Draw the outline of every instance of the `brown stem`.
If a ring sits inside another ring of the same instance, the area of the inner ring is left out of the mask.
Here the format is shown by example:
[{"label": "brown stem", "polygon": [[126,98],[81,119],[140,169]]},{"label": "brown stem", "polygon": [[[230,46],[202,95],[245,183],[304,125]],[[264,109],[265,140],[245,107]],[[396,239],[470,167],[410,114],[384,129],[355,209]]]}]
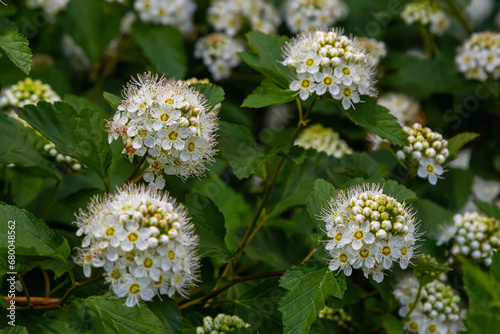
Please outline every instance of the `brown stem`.
[{"label": "brown stem", "polygon": [[[37,297],[31,297],[30,299],[33,307],[43,305],[50,305],[55,303],[59,300],[57,298]],[[28,304],[28,298],[26,297],[10,297],[4,296],[3,298],[8,302],[6,303],[10,303],[10,301],[14,301],[16,305],[25,306],[29,305]]]}]

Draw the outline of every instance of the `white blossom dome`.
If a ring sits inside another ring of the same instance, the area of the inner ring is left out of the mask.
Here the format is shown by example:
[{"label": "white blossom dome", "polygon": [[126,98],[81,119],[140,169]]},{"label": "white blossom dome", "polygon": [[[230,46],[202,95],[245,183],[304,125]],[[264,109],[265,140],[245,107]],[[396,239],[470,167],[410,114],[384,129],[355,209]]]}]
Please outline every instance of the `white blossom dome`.
[{"label": "white blossom dome", "polygon": [[207,168],[205,164],[214,161],[216,141],[217,119],[216,112],[203,95],[182,81],[169,80],[146,72],[129,82],[123,93],[123,98],[113,119],[107,122],[110,142],[121,137],[125,146],[123,153],[132,161],[134,155],[143,156],[147,153],[148,169],[144,176],[144,180],[154,186],[162,189],[165,183],[163,174],[176,175],[184,179],[189,177],[203,175]]},{"label": "white blossom dome", "polygon": [[498,80],[500,77],[500,34],[490,32],[474,33],[459,49],[458,53],[455,59],[457,65],[460,72],[464,73],[467,79],[472,79],[482,81],[490,79]]},{"label": "white blossom dome", "polygon": [[132,307],[142,300],[149,301],[156,295],[166,294],[171,297],[176,292],[183,296],[194,284],[199,266],[197,255],[198,237],[194,234],[193,227],[184,208],[165,192],[142,186],[126,185],[113,194],[94,197],[88,206],[86,211],[80,210],[76,217],[78,228],[77,235],[84,237],[75,262],[83,266],[85,276],[90,277],[91,267],[104,269],[107,282],[111,283],[111,288],[116,295],[127,298],[126,305]]},{"label": "white blossom dome", "polygon": [[[0,94],[0,108],[20,108],[30,104],[35,104],[40,101],[45,101],[51,103],[62,100],[61,99],[58,94],[54,91],[50,85],[46,84],[39,80],[34,80],[29,77],[16,83],[2,90]],[[17,117],[16,113],[9,113],[10,116]]]},{"label": "white blossom dome", "polygon": [[478,261],[482,262],[487,266],[491,265],[493,253],[500,249],[500,222],[494,218],[490,218],[476,212],[469,212],[462,214],[455,214],[453,224],[444,229],[441,234],[438,241],[438,245],[451,244],[451,254],[450,261],[453,262],[456,257],[460,255],[469,258],[474,261]]},{"label": "white blossom dome", "polygon": [[406,126],[402,129],[407,135],[409,145],[404,147],[397,151],[397,155],[400,160],[406,160],[412,165],[418,168],[417,175],[421,178],[428,179],[430,184],[434,185],[444,172],[443,164],[444,164],[449,155],[448,146],[448,142],[438,133],[433,131],[429,128],[425,127],[418,123],[414,123],[411,127]]},{"label": "white blossom dome", "polygon": [[288,42],[283,48],[284,59],[283,64],[291,69],[292,82],[289,87],[292,91],[297,91],[301,99],[305,100],[312,94],[323,95],[327,93],[333,98],[342,102],[342,105],[346,110],[360,102],[360,95],[376,96],[378,91],[374,88],[375,80],[375,68],[369,58],[368,54],[362,44],[355,38],[350,38],[344,35],[342,29],[334,29],[327,31],[305,32]]},{"label": "white blossom dome", "polygon": [[350,10],[343,0],[287,0],[284,5],[284,10],[286,19],[286,23],[289,29],[294,33],[298,33],[312,28],[325,27],[332,27],[337,22],[344,19]]},{"label": "white blossom dome", "polygon": [[65,9],[70,0],[27,0],[26,3],[29,8],[39,8],[43,9],[46,14],[50,17],[52,17],[56,15],[60,11]]},{"label": "white blossom dome", "polygon": [[348,146],[346,142],[339,137],[339,134],[330,128],[325,128],[320,124],[314,124],[304,129],[293,144],[304,148],[305,149],[313,149],[319,152],[324,152],[328,155],[336,158],[340,158],[346,154],[352,154],[353,150]]},{"label": "white blossom dome", "polygon": [[177,27],[182,33],[188,33],[194,29],[193,18],[194,13],[196,10],[196,3],[192,0],[135,0],[134,7],[141,21],[154,23],[164,25],[171,25]]},{"label": "white blossom dome", "polygon": [[401,14],[401,16],[407,25],[412,25],[416,23],[420,24],[424,26],[428,26],[431,32],[437,35],[442,35],[450,24],[450,19],[442,7],[437,1],[431,0],[415,0],[415,1],[408,3]]},{"label": "white blossom dome", "polygon": [[[464,313],[460,308],[460,295],[448,285],[439,280],[435,280],[423,286],[420,297],[416,305],[409,318],[405,323],[405,333],[446,333],[455,334],[466,328],[461,324],[464,317]],[[394,290],[393,293],[400,304],[399,315],[405,317],[413,307],[417,299],[419,287],[419,282],[415,276],[407,276],[399,281]]]},{"label": "white blossom dome", "polygon": [[241,61],[237,53],[244,51],[244,44],[241,40],[224,35],[220,33],[213,33],[198,40],[195,45],[194,56],[203,60],[214,80],[218,81],[229,77],[231,73],[231,69],[239,65]]},{"label": "white blossom dome", "polygon": [[380,283],[384,277],[383,271],[391,268],[393,262],[397,262],[402,269],[406,269],[414,255],[415,249],[415,244],[419,237],[418,226],[410,207],[400,203],[394,198],[383,193],[382,188],[377,185],[364,184],[359,186],[354,186],[332,197],[323,209],[321,219],[326,222],[326,233],[329,238],[325,248],[332,258],[329,267],[331,271],[343,271],[345,275],[350,276],[353,269],[362,269],[367,278],[371,275],[376,282]]}]

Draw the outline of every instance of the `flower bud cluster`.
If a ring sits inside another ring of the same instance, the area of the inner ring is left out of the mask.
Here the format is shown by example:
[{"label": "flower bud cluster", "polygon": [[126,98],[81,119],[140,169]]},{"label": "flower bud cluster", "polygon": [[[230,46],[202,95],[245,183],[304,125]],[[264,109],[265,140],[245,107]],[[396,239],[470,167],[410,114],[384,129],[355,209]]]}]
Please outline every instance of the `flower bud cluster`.
[{"label": "flower bud cluster", "polygon": [[294,33],[298,33],[312,28],[323,27],[323,26],[328,27],[334,26],[336,22],[342,20],[347,16],[349,9],[343,0],[287,0],[285,4],[284,3],[285,8],[286,22],[289,29]]},{"label": "flower bud cluster", "polygon": [[448,143],[438,132],[433,132],[430,128],[424,127],[419,123],[415,123],[411,127],[405,126],[403,129],[407,136],[409,145],[397,151],[397,155],[400,160],[406,159],[415,167],[419,166],[418,173],[418,177],[425,179],[427,178],[430,184],[435,185],[439,176],[444,173],[443,165],[449,155],[448,147]]},{"label": "flower bud cluster", "polygon": [[146,72],[129,82],[123,93],[124,98],[121,102],[115,115],[108,123],[109,142],[121,137],[125,145],[123,153],[132,161],[135,155],[142,156],[146,154],[149,166],[144,176],[144,180],[153,186],[163,189],[165,182],[163,174],[172,175],[177,175],[182,178],[201,175],[206,171],[205,163],[213,161],[216,150],[215,132],[217,128],[217,118],[216,113],[206,100],[203,95],[182,81],[169,80]]},{"label": "flower bud cluster", "polygon": [[328,155],[336,158],[340,158],[346,154],[352,154],[353,150],[348,146],[346,142],[339,137],[339,134],[330,128],[325,128],[320,124],[316,124],[310,126],[303,130],[303,131],[295,141],[294,144],[305,149],[313,149],[319,152],[324,152]]},{"label": "flower bud cluster", "polygon": [[198,40],[195,45],[194,56],[203,60],[214,80],[218,81],[230,77],[231,69],[239,65],[241,61],[237,53],[243,51],[244,51],[244,43],[238,39],[234,39],[223,34],[217,33],[213,33]]},{"label": "flower bud cluster", "polygon": [[281,21],[280,16],[273,5],[262,0],[245,1],[239,0],[214,0],[208,10],[208,21],[212,26],[216,32],[220,32],[232,37],[237,35],[245,24],[249,24],[251,30],[257,30],[269,34],[274,34]]},{"label": "flower bud cluster", "polygon": [[[29,77],[24,80],[20,81],[16,84],[10,86],[3,90],[0,95],[0,108],[6,108],[10,109],[23,107],[29,104],[35,104],[40,101],[45,101],[51,103],[61,100],[57,93],[53,91],[50,85],[42,83],[40,80],[33,80]],[[15,113],[11,111],[10,116],[17,117]]]},{"label": "flower bud cluster", "polygon": [[65,166],[71,170],[73,171],[77,171],[81,170],[82,167],[80,163],[76,160],[69,156],[63,154],[59,152],[54,144],[50,142],[46,143],[43,148],[46,153],[53,159],[58,163]]},{"label": "flower bud cluster", "polygon": [[384,194],[381,187],[374,184],[370,185],[366,183],[360,186],[354,186],[350,188],[346,192],[342,191],[330,200],[323,212],[321,219],[326,222],[326,232],[329,239],[325,248],[332,257],[329,267],[331,271],[343,270],[346,276],[351,276],[352,268],[357,269],[361,268],[367,278],[371,275],[374,280],[379,283],[384,279],[383,269],[391,269],[393,262],[398,262],[402,269],[406,269],[413,256],[416,242],[419,236],[418,227],[410,207],[400,203],[394,198]]},{"label": "flower bud cluster", "polygon": [[186,33],[191,31],[194,29],[193,16],[197,6],[193,0],[135,0],[134,7],[140,19],[145,22],[149,22],[164,25],[171,25],[177,27],[181,32]]},{"label": "flower bud cluster", "polygon": [[231,316],[224,314],[219,314],[214,318],[208,316],[203,318],[203,326],[196,327],[196,334],[224,334],[233,332],[238,329],[250,327],[250,325],[237,316]]},{"label": "flower bud cluster", "polygon": [[58,12],[65,9],[70,0],[27,0],[26,3],[29,8],[39,8],[43,9],[46,14],[50,17],[51,17],[55,16]]},{"label": "flower bud cluster", "polygon": [[470,39],[465,42],[460,48],[455,60],[460,72],[464,73],[466,78],[484,81],[491,79],[498,80],[500,77],[500,34],[490,32],[474,33]]},{"label": "flower bud cluster", "polygon": [[346,331],[351,332],[353,331],[352,317],[345,312],[343,308],[334,309],[330,307],[326,306],[319,312],[318,317],[321,318],[333,321],[339,327]]},{"label": "flower bud cluster", "polygon": [[486,217],[476,212],[469,212],[462,214],[456,214],[454,217],[454,223],[443,231],[438,241],[438,246],[449,242],[451,243],[451,253],[450,262],[453,262],[456,257],[460,255],[476,261],[481,261],[487,266],[491,265],[493,253],[500,249],[500,222],[493,218]]},{"label": "flower bud cluster", "polygon": [[292,69],[292,81],[289,88],[294,91],[298,91],[301,99],[306,100],[310,94],[324,95],[327,91],[333,98],[342,102],[343,107],[347,110],[356,103],[360,102],[360,95],[376,96],[377,92],[374,87],[375,79],[375,69],[364,47],[356,38],[350,38],[344,35],[342,29],[333,29],[328,32],[320,31],[303,33],[286,44],[283,49],[284,59],[282,63]]},{"label": "flower bud cluster", "polygon": [[442,7],[436,0],[416,0],[415,1],[408,3],[405,7],[401,15],[406,24],[411,25],[416,24],[420,24],[424,26],[428,26],[431,32],[437,35],[442,35],[448,27],[450,23],[450,19]]},{"label": "flower bud cluster", "polygon": [[166,193],[142,186],[129,185],[120,189],[114,194],[93,198],[86,211],[81,210],[76,217],[78,227],[77,236],[85,236],[75,262],[83,266],[85,276],[90,277],[91,267],[104,269],[106,278],[115,294],[121,297],[127,296],[126,305],[131,307],[143,300],[149,301],[156,295],[166,294],[170,297],[176,292],[185,297],[187,289],[193,285],[199,265],[196,253],[198,238],[193,231],[193,226],[187,217],[187,212]]},{"label": "flower bud cluster", "polygon": [[378,41],[372,38],[358,37],[358,41],[363,45],[367,52],[367,57],[372,66],[378,66],[380,59],[387,55],[386,46],[383,41]]},{"label": "flower bud cluster", "polygon": [[464,329],[461,320],[464,315],[460,308],[460,298],[457,292],[448,285],[439,280],[435,280],[423,286],[419,300],[415,303],[418,297],[419,283],[417,279],[413,276],[408,276],[399,282],[394,291],[394,295],[398,301],[402,306],[399,310],[399,316],[404,317],[413,309],[409,319],[405,324],[406,332],[417,333],[455,333]]}]

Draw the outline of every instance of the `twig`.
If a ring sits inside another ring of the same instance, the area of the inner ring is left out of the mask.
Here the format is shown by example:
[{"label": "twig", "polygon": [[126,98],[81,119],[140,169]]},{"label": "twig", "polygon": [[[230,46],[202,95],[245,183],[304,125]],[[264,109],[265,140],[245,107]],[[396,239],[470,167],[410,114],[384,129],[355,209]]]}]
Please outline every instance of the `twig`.
[{"label": "twig", "polygon": [[147,154],[144,154],[140,161],[138,163],[135,167],[131,174],[125,182],[125,184],[129,183],[133,179],[135,175],[140,169],[142,165],[146,159],[147,158]]},{"label": "twig", "polygon": [[42,274],[44,278],[45,286],[45,296],[47,299],[50,295],[50,282],[49,277],[47,273],[47,270],[43,269],[42,270]]}]

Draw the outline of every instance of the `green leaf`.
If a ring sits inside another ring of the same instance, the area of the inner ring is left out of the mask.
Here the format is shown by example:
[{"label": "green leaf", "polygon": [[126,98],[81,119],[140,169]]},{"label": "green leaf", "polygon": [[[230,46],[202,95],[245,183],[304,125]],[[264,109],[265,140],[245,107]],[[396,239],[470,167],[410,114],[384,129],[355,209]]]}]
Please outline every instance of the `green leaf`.
[{"label": "green leaf", "polygon": [[315,260],[309,260],[299,266],[290,270],[280,278],[280,285],[287,290],[281,299],[279,305],[279,310],[283,313],[284,333],[288,334],[301,333],[308,333],[311,325],[315,320],[320,310],[324,307],[326,298],[330,296],[341,298],[346,289],[346,284],[344,276],[336,276],[330,271],[326,265]]},{"label": "green leaf", "polygon": [[224,240],[226,232],[224,217],[212,200],[198,193],[194,193],[186,197],[188,212],[192,217],[192,221],[195,227],[196,234],[200,236],[199,252],[198,253],[200,257],[210,256],[214,256],[225,259],[230,255]]},{"label": "green leaf", "polygon": [[40,102],[36,105],[28,105],[18,111],[19,116],[25,120],[43,135],[56,145],[59,151],[72,157],[78,160],[84,165],[90,168],[104,180],[107,176],[107,170],[111,163],[111,151],[105,130],[105,122],[104,117],[99,111],[101,107],[96,107],[92,110],[87,108],[80,110],[76,110],[69,104],[62,102],[56,102],[54,105],[46,102]]},{"label": "green leaf", "polygon": [[138,44],[155,67],[155,72],[163,72],[167,76],[182,79],[187,71],[187,56],[183,44],[183,39],[182,34],[179,30],[172,26],[160,26],[143,23],[139,20],[134,23],[132,30],[134,34],[134,38],[137,44]]},{"label": "green leaf", "polygon": [[382,317],[383,326],[386,330],[388,334],[398,334],[403,333],[404,326],[402,321],[399,320],[394,316],[390,314],[384,314]]},{"label": "green leaf", "polygon": [[54,177],[60,179],[63,177],[53,162],[49,161],[42,153],[41,148],[41,140],[40,136],[36,134],[34,130],[25,126],[17,120],[0,114],[0,141],[3,145],[0,145],[0,164],[5,165],[13,163],[19,167],[31,168],[43,175]]},{"label": "green leaf", "polygon": [[479,208],[482,211],[489,217],[495,218],[495,219],[500,221],[500,209],[498,206],[484,202],[476,200],[474,202]]},{"label": "green leaf", "polygon": [[465,132],[458,134],[448,140],[448,148],[450,155],[451,156],[452,156],[458,152],[461,148],[479,136],[479,134],[470,132]]},{"label": "green leaf", "polygon": [[288,40],[288,38],[283,36],[268,35],[258,31],[253,31],[246,34],[248,44],[252,50],[248,52],[241,52],[238,54],[243,61],[251,67],[258,71],[284,88],[288,88],[289,82],[287,68],[279,62],[283,59],[282,54],[282,48]]},{"label": "green leaf", "polygon": [[417,258],[417,259],[412,260],[412,262],[409,266],[413,269],[417,271],[426,272],[430,273],[431,272],[438,274],[439,273],[445,273],[450,271],[453,270],[453,269],[445,265],[440,264],[430,263],[422,261]]},{"label": "green leaf", "polygon": [[112,108],[115,112],[116,111],[121,102],[121,98],[120,97],[110,93],[106,92],[104,92],[103,95],[104,98]]},{"label": "green leaf", "polygon": [[181,317],[181,313],[175,301],[170,298],[166,297],[161,297],[164,299],[161,301],[155,301],[151,303],[148,303],[148,306],[153,313],[160,319],[164,327],[169,334],[178,334],[182,333],[183,327]]},{"label": "green leaf", "polygon": [[306,203],[308,212],[310,213],[312,219],[314,220],[318,219],[318,217],[322,212],[322,208],[326,206],[331,198],[337,194],[337,190],[334,186],[322,179],[315,180],[313,191],[309,195]]},{"label": "green leaf", "polygon": [[356,124],[361,126],[384,139],[388,139],[393,145],[402,146],[408,145],[407,137],[397,120],[396,117],[391,114],[388,109],[377,104],[377,100],[373,97],[363,96],[363,103],[356,104],[355,109],[344,110],[344,108],[340,106],[340,108],[347,117]]},{"label": "green leaf", "polygon": [[66,10],[59,17],[65,31],[69,33],[76,43],[81,46],[93,64],[98,64],[102,55],[112,39],[119,34],[120,25],[120,21],[122,17],[122,11],[113,10],[105,5],[105,3],[99,0],[73,0],[68,3]]},{"label": "green leaf", "polygon": [[[0,204],[0,220],[3,222],[2,227],[2,236],[8,236],[8,221],[15,221],[15,236],[16,254],[21,255],[33,255],[52,256],[60,258],[66,255],[66,251],[65,247],[69,247],[65,239],[56,235],[53,230],[49,229],[46,224],[27,211],[10,205]],[[9,246],[7,237],[0,238],[0,249],[5,249]]]},{"label": "green leaf", "polygon": [[1,330],[0,331],[1,334],[30,334],[24,326],[17,326],[13,327],[9,326]]},{"label": "green leaf", "polygon": [[6,54],[9,59],[28,76],[31,69],[32,59],[32,54],[30,48],[28,47],[29,43],[25,36],[22,35],[18,30],[15,24],[4,17],[0,17],[0,47]]},{"label": "green leaf", "polygon": [[243,102],[242,107],[261,108],[272,105],[278,105],[292,101],[296,98],[297,93],[288,89],[283,89],[277,86],[274,82],[269,79],[265,79],[260,86],[255,89]]},{"label": "green leaf", "polygon": [[225,95],[225,94],[224,90],[220,86],[213,84],[195,83],[197,84],[192,84],[191,86],[195,87],[198,91],[204,95],[210,104],[212,108],[213,108],[224,101]]},{"label": "green leaf", "polygon": [[234,173],[240,180],[248,177],[252,174],[265,162],[266,158],[262,148],[258,146],[252,134],[248,128],[241,126],[221,121],[219,127],[219,148],[222,155],[229,163],[232,168]]}]

